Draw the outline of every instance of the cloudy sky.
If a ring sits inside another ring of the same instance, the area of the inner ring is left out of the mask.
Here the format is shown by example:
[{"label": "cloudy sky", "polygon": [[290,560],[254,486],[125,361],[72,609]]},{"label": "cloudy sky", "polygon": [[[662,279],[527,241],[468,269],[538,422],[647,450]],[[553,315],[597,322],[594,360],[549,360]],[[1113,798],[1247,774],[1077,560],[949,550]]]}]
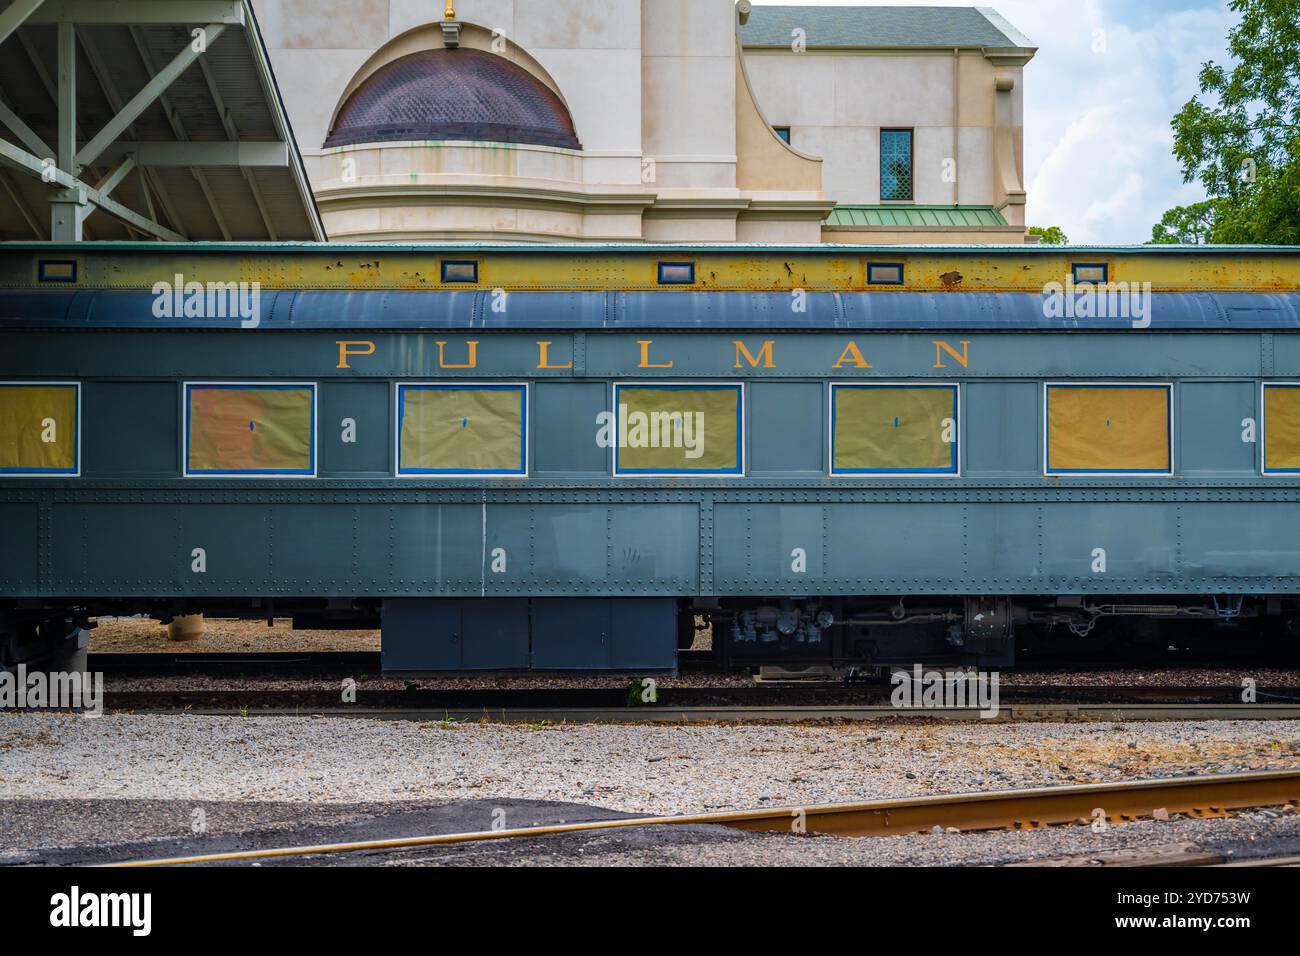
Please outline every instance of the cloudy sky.
[{"label": "cloudy sky", "polygon": [[1221,0],[875,0],[780,0],[791,5],[954,5],[994,7],[1040,49],[1026,70],[1026,167],[1030,225],[1060,225],[1074,243],[1144,243],[1165,209],[1205,198],[1196,183],[1185,185],[1172,154],[1171,118],[1196,92],[1200,65],[1209,58],[1226,63],[1226,36],[1235,19]]}]

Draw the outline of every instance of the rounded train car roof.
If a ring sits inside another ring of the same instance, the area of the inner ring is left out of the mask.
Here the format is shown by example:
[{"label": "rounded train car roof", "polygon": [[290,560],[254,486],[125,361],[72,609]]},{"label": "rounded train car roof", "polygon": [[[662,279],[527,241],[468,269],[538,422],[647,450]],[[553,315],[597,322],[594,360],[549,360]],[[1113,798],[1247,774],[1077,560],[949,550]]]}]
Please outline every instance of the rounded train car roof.
[{"label": "rounded train car roof", "polygon": [[[1044,308],[1044,296],[1031,293],[968,293],[902,292],[884,295],[870,292],[807,293],[802,312],[793,312],[786,292],[511,292],[508,312],[493,310],[493,292],[292,290],[260,292],[258,326],[259,331],[466,331],[574,330],[579,331],[674,330],[873,332],[895,331],[1092,332],[1241,331],[1300,331],[1300,293],[1151,293],[1140,312],[1094,317],[1055,314]],[[0,329],[240,329],[230,312],[192,317],[156,313],[157,296],[147,291],[96,290],[82,291],[0,291]]]}]

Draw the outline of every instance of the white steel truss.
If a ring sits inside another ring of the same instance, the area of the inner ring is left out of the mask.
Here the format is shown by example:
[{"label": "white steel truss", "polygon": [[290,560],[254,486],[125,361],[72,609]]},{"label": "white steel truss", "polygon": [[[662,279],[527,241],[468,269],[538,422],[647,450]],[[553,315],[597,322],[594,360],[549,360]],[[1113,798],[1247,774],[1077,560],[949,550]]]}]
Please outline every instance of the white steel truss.
[{"label": "white steel truss", "polygon": [[[230,228],[203,168],[239,168],[268,237],[277,238],[276,224],[252,171],[261,168],[282,168],[298,174],[301,164],[286,124],[277,120],[280,141],[242,141],[204,56],[232,28],[254,29],[245,0],[13,0],[0,11],[0,43],[14,35],[18,50],[25,49],[37,81],[54,100],[56,113],[51,143],[24,121],[0,89],[0,197],[8,197],[37,238],[69,243],[85,239],[85,221],[97,209],[115,218],[132,234],[167,241],[186,241],[185,228],[162,184],[159,170],[189,167],[222,238],[230,239]],[[186,71],[197,64],[229,141],[200,143],[189,138],[166,93]],[[141,89],[128,95],[117,89],[88,28],[108,25],[127,28],[149,79]],[[78,124],[78,49],[114,115],[91,135]],[[145,47],[139,27],[183,26],[190,40],[160,67]],[[9,172],[37,178],[48,188],[49,229],[40,229],[38,213],[15,186]],[[133,125],[156,103],[162,107],[175,141],[142,141],[134,135]],[[21,28],[25,26],[55,27],[57,75],[51,76]],[[135,209],[110,195],[135,173],[139,188],[131,190]],[[319,233],[319,219],[307,189],[308,218]],[[161,211],[169,224],[158,221]]]}]

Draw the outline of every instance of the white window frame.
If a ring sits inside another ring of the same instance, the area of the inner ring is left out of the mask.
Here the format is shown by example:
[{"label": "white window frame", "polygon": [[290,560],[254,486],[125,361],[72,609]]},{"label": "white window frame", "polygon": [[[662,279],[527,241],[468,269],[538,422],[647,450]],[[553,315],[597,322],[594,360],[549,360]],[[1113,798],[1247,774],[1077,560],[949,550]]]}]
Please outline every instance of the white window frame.
[{"label": "white window frame", "polygon": [[[609,450],[610,469],[613,477],[620,479],[741,479],[747,476],[747,407],[745,383],[741,381],[704,380],[700,381],[657,381],[625,380],[611,382],[611,405],[615,438]],[[737,471],[675,471],[663,472],[623,471],[618,468],[619,400],[619,389],[624,387],[639,388],[680,388],[684,389],[723,388],[738,389],[737,430]]]},{"label": "white window frame", "polygon": [[[1090,381],[1044,381],[1042,387],[1041,416],[1043,448],[1042,455],[1043,477],[1048,478],[1074,477],[1087,478],[1131,477],[1144,478],[1171,477],[1176,474],[1175,444],[1176,426],[1175,419],[1176,413],[1174,383],[1170,381],[1118,381],[1112,380]],[[1050,471],[1049,398],[1051,387],[1090,388],[1162,388],[1166,389],[1168,414],[1167,429],[1167,440],[1169,467],[1167,471],[1128,471],[1118,470],[1080,471]]]},{"label": "white window frame", "polygon": [[[533,412],[530,382],[519,382],[442,380],[438,381],[398,381],[393,383],[392,392],[393,424],[393,447],[392,474],[396,479],[433,481],[442,480],[522,480],[531,477],[531,436]],[[412,387],[449,390],[494,389],[518,388],[523,390],[522,453],[523,472],[443,471],[435,473],[421,473],[403,472],[401,466],[401,398],[403,389]]]},{"label": "white window frame", "polygon": [[[851,381],[831,381],[827,401],[827,425],[829,457],[828,473],[831,478],[869,480],[890,479],[931,480],[942,479],[949,480],[962,477],[962,450],[963,432],[961,383],[953,381],[896,381],[857,380]],[[915,471],[889,472],[837,471],[835,467],[835,389],[842,388],[952,388],[955,394],[956,438],[954,453],[955,470],[940,472]]]},{"label": "white window frame", "polygon": [[[180,401],[181,407],[181,442],[182,476],[187,479],[246,480],[313,480],[318,478],[319,438],[319,387],[317,382],[287,381],[216,381],[199,380],[182,382]],[[190,443],[190,390],[193,386],[223,388],[247,388],[268,387],[289,389],[294,388],[308,388],[311,392],[312,407],[310,444],[311,450],[311,469],[310,474],[274,472],[244,472],[236,471],[217,473],[204,472],[192,473],[189,467]]]}]

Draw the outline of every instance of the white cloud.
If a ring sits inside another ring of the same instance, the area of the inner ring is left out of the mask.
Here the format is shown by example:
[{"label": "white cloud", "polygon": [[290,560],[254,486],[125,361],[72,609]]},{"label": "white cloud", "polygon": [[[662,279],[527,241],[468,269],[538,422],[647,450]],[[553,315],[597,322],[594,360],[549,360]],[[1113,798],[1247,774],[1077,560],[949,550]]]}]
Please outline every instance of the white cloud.
[{"label": "white cloud", "polygon": [[[1210,59],[1226,62],[1226,36],[1235,19],[1224,0],[943,0],[950,5],[992,6],[1040,47],[1025,73],[1025,156],[1030,224],[1061,226],[1075,243],[1144,243],[1165,209],[1204,198],[1197,184],[1184,185],[1178,163],[1172,155],[1171,119],[1196,92],[1201,63]],[[798,5],[857,5],[849,0],[781,0]],[[906,0],[862,0],[873,5],[918,5]]]}]

